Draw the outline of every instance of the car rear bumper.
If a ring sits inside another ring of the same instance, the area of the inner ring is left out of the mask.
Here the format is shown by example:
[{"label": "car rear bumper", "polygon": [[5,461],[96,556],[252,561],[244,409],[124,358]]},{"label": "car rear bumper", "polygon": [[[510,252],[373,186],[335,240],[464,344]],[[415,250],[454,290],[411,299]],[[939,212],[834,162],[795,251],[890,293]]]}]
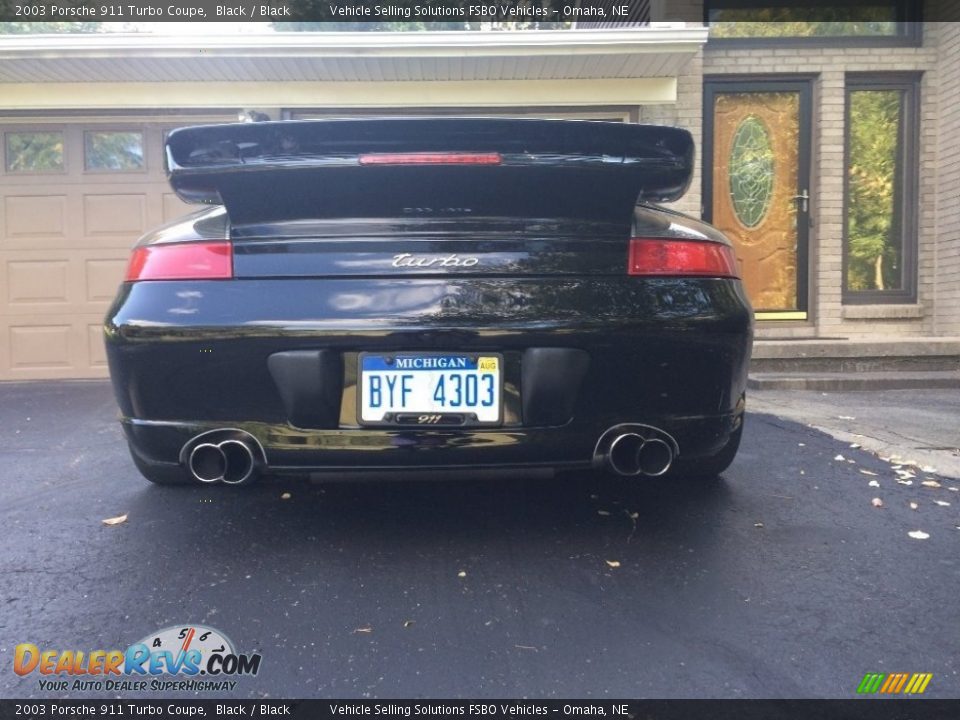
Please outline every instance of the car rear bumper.
[{"label": "car rear bumper", "polygon": [[[106,321],[107,353],[114,387],[132,449],[145,464],[179,463],[185,444],[202,432],[236,427],[252,435],[262,447],[269,469],[277,471],[376,468],[587,467],[596,462],[597,441],[606,430],[623,422],[648,424],[675,438],[681,457],[705,456],[720,451],[741,421],[752,330],[751,313],[739,281],[715,279],[551,278],[424,280],[293,279],[139,283],[123,287]],[[504,357],[504,425],[496,428],[360,428],[356,416],[357,357],[363,352],[498,352]]]},{"label": "car rear bumper", "polygon": [[[241,430],[255,437],[264,450],[267,469],[276,472],[302,472],[321,469],[342,472],[412,468],[423,469],[530,468],[543,467],[578,469],[600,466],[603,458],[598,443],[602,435],[615,425],[575,422],[560,428],[477,430],[385,430],[375,429],[325,430],[296,429],[286,424],[147,421],[125,418],[122,423],[132,449],[146,465],[180,464],[181,450],[196,436],[215,430]],[[675,439],[683,459],[709,456],[722,450],[730,436],[742,421],[742,411],[709,417],[652,419],[648,424],[665,432]]]}]

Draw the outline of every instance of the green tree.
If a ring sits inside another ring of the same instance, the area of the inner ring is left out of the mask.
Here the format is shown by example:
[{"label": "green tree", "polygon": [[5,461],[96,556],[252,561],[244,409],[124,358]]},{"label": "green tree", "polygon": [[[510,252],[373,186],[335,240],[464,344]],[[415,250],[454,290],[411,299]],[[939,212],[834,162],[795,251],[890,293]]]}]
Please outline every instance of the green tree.
[{"label": "green tree", "polygon": [[755,9],[735,8],[715,10],[710,15],[711,36],[722,38],[766,37],[838,37],[861,36],[887,36],[896,34],[896,24],[892,9],[879,5],[878,7],[795,7]]},{"label": "green tree", "polygon": [[851,93],[850,110],[847,217],[848,256],[847,287],[853,290],[879,290],[900,288],[901,238],[895,222],[898,212],[896,205],[896,184],[899,150],[901,93],[896,90],[861,90]]},{"label": "green tree", "polygon": [[85,160],[87,169],[120,170],[134,170],[143,168],[143,135],[138,132],[111,132],[86,132],[85,137]]},{"label": "green tree", "polygon": [[63,170],[63,135],[58,132],[13,132],[6,135],[6,166],[8,171],[16,172],[20,171],[27,172]]}]

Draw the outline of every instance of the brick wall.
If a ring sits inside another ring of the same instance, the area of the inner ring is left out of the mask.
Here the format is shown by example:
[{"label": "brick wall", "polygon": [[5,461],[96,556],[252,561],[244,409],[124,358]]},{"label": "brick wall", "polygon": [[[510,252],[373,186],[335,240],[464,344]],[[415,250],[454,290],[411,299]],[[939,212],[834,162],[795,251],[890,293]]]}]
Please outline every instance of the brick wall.
[{"label": "brick wall", "polygon": [[676,104],[662,105],[646,105],[639,108],[638,121],[643,123],[669,125],[688,129],[694,136],[697,152],[694,174],[689,190],[679,201],[667,205],[677,210],[699,217],[701,210],[701,180],[702,158],[700,152],[703,122],[702,100],[703,94],[703,80],[702,76],[703,54],[702,50],[691,60],[678,77],[677,100]]},{"label": "brick wall", "polygon": [[[810,307],[813,326],[806,332],[823,336],[898,335],[923,335],[947,328],[934,313],[934,300],[948,282],[947,276],[936,274],[938,251],[937,200],[948,194],[958,204],[958,185],[940,191],[937,184],[938,146],[939,75],[946,62],[938,57],[939,23],[925,23],[923,47],[847,48],[722,48],[708,46],[703,53],[702,76],[740,74],[801,73],[814,74],[812,186],[811,278]],[[923,75],[920,92],[921,105],[920,174],[918,221],[918,307],[883,308],[884,319],[848,317],[858,312],[841,304],[843,216],[845,72],[921,71]],[[951,169],[960,176],[960,145],[954,132],[951,140],[940,136],[939,145],[953,143],[954,160]],[[953,108],[960,99],[957,89],[960,72],[955,54],[952,67]],[[954,259],[954,268],[960,268],[960,252]],[[960,218],[960,205],[955,206],[953,217]],[[960,292],[953,299],[954,306],[960,305]],[[678,105],[678,117],[686,111]],[[954,54],[960,45],[950,45]],[[952,38],[955,28],[946,33]]]},{"label": "brick wall", "polygon": [[937,333],[960,335],[960,23],[940,22],[938,28],[940,79],[940,122],[938,143],[937,202],[938,221],[936,234],[937,256],[935,287],[936,309],[935,329]]},{"label": "brick wall", "polygon": [[[694,135],[697,151],[694,174],[688,192],[677,202],[666,205],[676,210],[698,217],[701,213],[702,190],[701,185],[702,158],[700,152],[703,123],[702,101],[703,93],[703,50],[697,54],[679,74],[676,104],[662,105],[646,105],[639,108],[638,121],[642,123],[669,125],[687,129]],[[703,0],[652,0],[651,5],[651,20],[655,22],[678,22],[701,27],[703,16]]]}]

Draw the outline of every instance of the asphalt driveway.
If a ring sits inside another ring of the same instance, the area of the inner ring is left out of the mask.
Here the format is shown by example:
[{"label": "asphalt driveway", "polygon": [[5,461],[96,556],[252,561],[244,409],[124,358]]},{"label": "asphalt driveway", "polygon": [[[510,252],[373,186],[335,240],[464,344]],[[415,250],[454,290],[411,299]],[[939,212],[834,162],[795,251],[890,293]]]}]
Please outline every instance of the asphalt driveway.
[{"label": "asphalt driveway", "polygon": [[[584,477],[559,480],[354,483],[269,482],[246,488],[155,488],[139,478],[126,452],[107,383],[0,384],[0,524],[5,530],[0,560],[0,696],[62,697],[39,689],[35,675],[20,679],[12,671],[12,652],[19,642],[60,649],[120,649],[162,627],[193,622],[219,627],[244,651],[263,653],[261,673],[237,682],[236,697],[852,697],[865,672],[932,672],[927,696],[960,697],[957,608],[960,580],[960,482],[918,471],[909,479],[878,458],[798,423],[751,414],[741,454],[722,480],[706,483],[678,481],[599,482]],[[106,527],[101,520],[123,514],[127,522]]]}]

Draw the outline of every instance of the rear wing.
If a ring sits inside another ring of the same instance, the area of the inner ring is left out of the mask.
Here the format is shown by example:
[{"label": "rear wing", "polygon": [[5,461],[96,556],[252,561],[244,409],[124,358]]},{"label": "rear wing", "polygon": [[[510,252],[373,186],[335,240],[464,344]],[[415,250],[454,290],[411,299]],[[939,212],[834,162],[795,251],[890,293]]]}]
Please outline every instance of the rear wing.
[{"label": "rear wing", "polygon": [[187,202],[224,204],[233,224],[277,222],[287,220],[340,217],[506,216],[540,218],[568,218],[628,222],[638,200],[660,202],[678,199],[688,187],[693,170],[694,146],[690,132],[675,128],[622,123],[554,120],[457,118],[376,118],[366,119],[268,122],[188,127],[170,132],[166,145],[166,160],[171,186]]}]

